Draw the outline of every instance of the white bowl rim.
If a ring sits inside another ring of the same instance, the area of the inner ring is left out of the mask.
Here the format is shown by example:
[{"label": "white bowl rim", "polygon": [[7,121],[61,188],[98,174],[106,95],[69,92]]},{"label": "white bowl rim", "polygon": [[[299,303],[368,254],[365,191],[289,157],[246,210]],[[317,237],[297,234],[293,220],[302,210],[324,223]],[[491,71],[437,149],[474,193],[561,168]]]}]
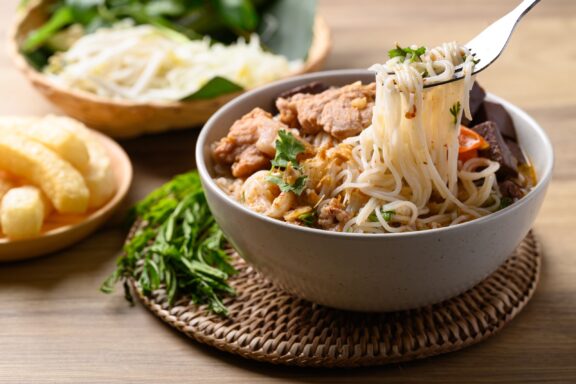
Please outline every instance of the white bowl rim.
[{"label": "white bowl rim", "polygon": [[207,166],[204,160],[205,148],[209,148],[206,142],[211,126],[234,107],[242,103],[256,94],[274,87],[283,86],[289,87],[292,82],[296,86],[306,79],[312,81],[322,79],[328,79],[332,77],[355,76],[361,77],[371,73],[371,71],[359,69],[342,69],[338,70],[320,71],[274,82],[247,92],[229,102],[219,109],[205,124],[198,138],[195,150],[196,166],[204,187],[209,189],[232,206],[257,219],[285,228],[286,230],[301,231],[326,237],[335,237],[355,239],[378,240],[389,238],[433,236],[449,231],[454,232],[463,230],[468,227],[495,221],[503,216],[520,209],[539,194],[548,184],[551,178],[554,165],[554,154],[553,147],[547,135],[543,129],[530,115],[520,108],[502,98],[488,92],[488,96],[495,101],[503,105],[534,128],[538,136],[538,140],[543,144],[544,157],[549,160],[538,178],[536,186],[525,196],[510,206],[482,217],[452,226],[424,230],[395,233],[379,233],[375,234],[340,232],[326,230],[290,224],[255,212],[251,210],[225,193],[222,189],[218,187],[208,171]]}]

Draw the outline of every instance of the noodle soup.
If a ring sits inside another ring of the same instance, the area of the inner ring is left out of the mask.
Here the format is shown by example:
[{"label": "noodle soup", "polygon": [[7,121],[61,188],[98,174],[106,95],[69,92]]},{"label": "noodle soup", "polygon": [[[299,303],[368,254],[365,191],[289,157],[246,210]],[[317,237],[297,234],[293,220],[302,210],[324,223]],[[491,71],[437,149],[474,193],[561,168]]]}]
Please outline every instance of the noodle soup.
[{"label": "noodle soup", "polygon": [[[212,154],[219,176],[215,181],[228,194],[255,212],[294,224],[335,231],[359,233],[393,233],[439,228],[473,220],[504,208],[525,195],[535,183],[534,171],[516,141],[514,125],[503,107],[484,100],[485,93],[473,78],[474,59],[464,47],[449,43],[430,50],[423,47],[396,48],[390,51],[390,59],[385,64],[372,66],[376,78],[372,84],[355,83],[331,89],[318,82],[280,94],[276,100],[277,114],[256,108],[234,123],[226,136],[212,144]],[[460,70],[463,74],[463,80],[426,88],[426,86],[451,80]]]}]

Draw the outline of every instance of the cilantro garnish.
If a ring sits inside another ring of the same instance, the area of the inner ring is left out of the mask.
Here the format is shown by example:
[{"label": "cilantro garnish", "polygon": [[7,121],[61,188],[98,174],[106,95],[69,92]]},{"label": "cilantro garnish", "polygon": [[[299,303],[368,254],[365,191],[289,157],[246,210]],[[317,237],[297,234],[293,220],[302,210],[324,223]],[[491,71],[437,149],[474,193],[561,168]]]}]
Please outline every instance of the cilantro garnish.
[{"label": "cilantro garnish", "polygon": [[302,214],[298,216],[298,220],[304,225],[310,227],[315,225],[317,220],[317,216],[315,212],[314,211],[310,211]]},{"label": "cilantro garnish", "polygon": [[[386,210],[388,211],[383,211],[381,212],[383,219],[387,222],[389,222],[392,218],[395,213],[395,211],[393,210]],[[368,221],[373,222],[377,222],[378,220],[378,218],[375,212],[374,212],[368,217]]]},{"label": "cilantro garnish", "polygon": [[[276,152],[275,157],[271,162],[273,167],[272,171],[267,181],[277,184],[282,192],[293,192],[297,195],[301,195],[306,186],[307,177],[301,174],[297,156],[305,151],[305,147],[303,143],[298,140],[295,136],[285,130],[280,130],[275,145]],[[287,168],[291,168],[291,179],[296,180],[292,183],[287,183],[287,178],[285,173]]]},{"label": "cilantro garnish", "polygon": [[299,176],[293,184],[288,183],[279,175],[270,175],[267,180],[273,183],[277,184],[282,192],[293,192],[297,195],[301,195],[304,190],[306,186],[306,182],[307,178],[306,176]]},{"label": "cilantro garnish", "polygon": [[457,123],[459,114],[461,109],[461,105],[459,101],[458,100],[450,109],[450,113],[453,117],[453,124],[455,124]]},{"label": "cilantro garnish", "polygon": [[285,130],[280,130],[278,133],[278,138],[275,143],[276,152],[275,157],[272,161],[272,166],[280,168],[285,168],[290,162],[294,167],[298,167],[297,155],[305,151],[304,145],[290,133]]},{"label": "cilantro garnish", "polygon": [[405,60],[408,55],[410,55],[410,61],[412,62],[417,61],[421,61],[420,56],[426,53],[426,48],[424,46],[414,49],[410,47],[403,48],[396,44],[396,48],[389,50],[388,54],[390,58],[401,57]]}]

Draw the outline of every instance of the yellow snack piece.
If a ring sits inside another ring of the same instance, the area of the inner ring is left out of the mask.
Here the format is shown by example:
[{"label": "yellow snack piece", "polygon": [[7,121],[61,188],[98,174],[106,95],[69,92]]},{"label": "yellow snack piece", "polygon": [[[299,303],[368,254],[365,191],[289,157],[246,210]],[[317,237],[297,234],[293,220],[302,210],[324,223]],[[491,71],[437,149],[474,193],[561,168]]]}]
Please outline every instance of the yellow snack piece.
[{"label": "yellow snack piece", "polygon": [[0,117],[0,129],[6,129],[12,132],[20,134],[38,142],[44,145],[58,154],[63,159],[69,162],[78,170],[82,173],[88,172],[90,159],[88,151],[85,144],[79,137],[69,130],[59,124],[59,120],[53,116],[49,116],[41,119],[37,118],[19,117]]},{"label": "yellow snack piece", "polygon": [[22,135],[0,130],[0,169],[25,179],[42,189],[57,211],[61,213],[83,213],[88,209],[89,191],[80,173],[71,165],[45,146]]},{"label": "yellow snack piece", "polygon": [[11,189],[5,194],[0,203],[0,220],[3,231],[6,236],[11,239],[25,239],[34,237],[39,235],[45,218],[45,208],[41,192],[38,188],[31,186],[25,186]]},{"label": "yellow snack piece", "polygon": [[9,189],[13,188],[13,183],[6,177],[1,172],[0,174],[0,201],[2,200],[3,196],[7,193]]},{"label": "yellow snack piece", "polygon": [[90,160],[88,171],[83,174],[85,181],[90,193],[89,208],[98,208],[102,206],[111,199],[117,188],[116,180],[112,169],[111,162],[106,149],[83,124],[70,118],[57,116],[49,116],[50,120],[54,124],[65,128],[74,133],[80,139],[84,142],[88,151]]}]

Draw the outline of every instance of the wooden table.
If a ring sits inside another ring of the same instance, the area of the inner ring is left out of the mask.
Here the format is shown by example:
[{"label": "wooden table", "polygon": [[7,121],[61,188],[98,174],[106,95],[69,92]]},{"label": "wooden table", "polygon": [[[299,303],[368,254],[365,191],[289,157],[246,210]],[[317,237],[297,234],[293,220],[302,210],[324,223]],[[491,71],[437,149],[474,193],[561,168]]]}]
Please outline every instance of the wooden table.
[{"label": "wooden table", "polygon": [[[535,224],[535,231],[543,245],[545,256],[540,286],[528,307],[501,333],[478,345],[459,352],[409,364],[358,370],[321,370],[278,367],[244,360],[195,343],[172,331],[140,306],[129,307],[118,292],[110,297],[98,292],[99,283],[111,272],[126,233],[117,220],[85,241],[63,252],[40,259],[0,266],[0,383],[169,383],[200,382],[205,383],[344,382],[509,383],[576,382],[576,158],[576,96],[574,78],[576,71],[576,0],[548,0],[542,2],[522,23],[500,61],[479,77],[485,88],[523,107],[544,126],[555,145],[557,157],[555,175],[543,208]],[[334,30],[334,51],[328,63],[328,68],[363,67],[384,60],[387,50],[394,42],[434,44],[450,40],[465,41],[512,7],[519,0],[429,1],[323,0],[320,9]],[[133,202],[175,174],[192,168],[197,131],[187,131],[122,142],[134,162],[135,178],[129,200]],[[40,115],[54,111],[15,70],[3,50],[0,56],[0,114],[25,114]],[[4,38],[18,0],[1,0],[0,5],[0,38]]]}]

